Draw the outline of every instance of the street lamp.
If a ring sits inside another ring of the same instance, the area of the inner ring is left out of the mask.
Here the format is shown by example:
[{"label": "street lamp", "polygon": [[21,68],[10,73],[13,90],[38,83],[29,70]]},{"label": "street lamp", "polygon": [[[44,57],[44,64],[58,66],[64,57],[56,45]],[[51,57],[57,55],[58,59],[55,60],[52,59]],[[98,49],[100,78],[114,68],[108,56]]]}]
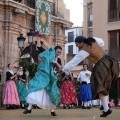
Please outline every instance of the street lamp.
[{"label": "street lamp", "polygon": [[31,29],[29,33],[27,33],[28,37],[28,42],[29,44],[33,43],[33,35],[34,33]]},{"label": "street lamp", "polygon": [[28,42],[30,45],[30,62],[32,62],[32,51],[33,39],[33,35],[34,33],[31,29],[29,33],[27,33],[28,37]]},{"label": "street lamp", "polygon": [[24,42],[26,38],[22,36],[24,35],[22,34],[21,33],[19,37],[17,37],[18,43],[18,47],[20,48],[21,52],[24,47]]}]

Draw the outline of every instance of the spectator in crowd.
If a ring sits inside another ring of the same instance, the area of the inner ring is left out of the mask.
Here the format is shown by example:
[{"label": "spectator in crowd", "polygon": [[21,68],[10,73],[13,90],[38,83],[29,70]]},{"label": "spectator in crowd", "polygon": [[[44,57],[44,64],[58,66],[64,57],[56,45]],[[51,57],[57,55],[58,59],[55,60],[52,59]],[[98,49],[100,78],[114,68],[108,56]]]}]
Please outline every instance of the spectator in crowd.
[{"label": "spectator in crowd", "polygon": [[60,100],[60,104],[64,104],[63,105],[64,110],[66,107],[71,108],[71,105],[74,104],[74,105],[77,104],[77,99],[76,94],[73,83],[72,84],[73,80],[73,77],[71,73],[69,72],[65,73],[63,73],[62,76],[62,80],[63,82],[61,86],[60,87],[60,96],[61,96]]},{"label": "spectator in crowd", "polygon": [[27,104],[25,99],[27,95],[27,92],[26,81],[27,83],[26,79],[26,75],[23,70],[23,68],[24,67],[20,66],[17,73],[17,80],[15,81],[18,93],[20,101],[21,107],[24,108]]},{"label": "spectator in crowd", "polygon": [[6,72],[6,81],[3,87],[3,93],[2,100],[3,104],[7,105],[7,109],[12,109],[10,108],[14,109],[15,107],[15,105],[20,105],[19,97],[18,94],[17,89],[15,83],[16,76],[17,76],[15,72],[15,75],[12,69],[12,65],[10,64],[8,64],[8,68]]},{"label": "spectator in crowd", "polygon": [[79,100],[81,100],[83,104],[82,110],[83,109],[87,109],[85,108],[90,109],[89,102],[91,99],[92,101],[92,95],[90,81],[91,72],[88,70],[88,65],[87,64],[83,64],[83,71],[80,72],[78,76],[77,81],[80,81],[80,91]]}]

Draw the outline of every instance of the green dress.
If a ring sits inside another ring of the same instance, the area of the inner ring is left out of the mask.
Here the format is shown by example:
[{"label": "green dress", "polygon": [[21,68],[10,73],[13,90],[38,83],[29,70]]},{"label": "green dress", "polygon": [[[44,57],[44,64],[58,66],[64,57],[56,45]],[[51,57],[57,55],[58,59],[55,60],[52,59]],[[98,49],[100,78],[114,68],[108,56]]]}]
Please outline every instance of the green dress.
[{"label": "green dress", "polygon": [[27,104],[25,99],[27,95],[27,88],[26,83],[20,80],[19,79],[19,77],[20,77],[25,80],[26,80],[26,76],[24,72],[23,75],[21,75],[18,77],[18,80],[15,81],[18,93],[20,101],[21,104],[22,102],[25,106]]},{"label": "green dress", "polygon": [[38,91],[42,89],[46,89],[47,92],[49,96],[51,101],[54,105],[58,105],[58,104],[60,101],[60,92],[58,87],[57,84],[58,79],[55,73],[54,74],[54,70],[53,67],[52,62],[55,58],[55,52],[54,48],[49,48],[51,49],[48,49],[38,55],[38,66],[37,71],[35,75],[30,81],[29,83],[28,94],[34,92]]}]

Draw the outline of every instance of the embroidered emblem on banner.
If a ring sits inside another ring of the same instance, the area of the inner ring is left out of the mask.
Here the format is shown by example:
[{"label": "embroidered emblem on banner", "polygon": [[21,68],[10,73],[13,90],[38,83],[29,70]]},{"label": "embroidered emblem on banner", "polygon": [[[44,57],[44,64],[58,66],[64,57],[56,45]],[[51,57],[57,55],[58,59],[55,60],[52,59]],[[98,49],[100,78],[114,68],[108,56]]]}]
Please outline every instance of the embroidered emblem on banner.
[{"label": "embroidered emblem on banner", "polygon": [[45,0],[37,0],[35,1],[36,7],[36,18],[35,27],[36,31],[39,31],[40,33],[47,34],[47,35],[50,34],[51,24],[51,5],[53,4]]}]

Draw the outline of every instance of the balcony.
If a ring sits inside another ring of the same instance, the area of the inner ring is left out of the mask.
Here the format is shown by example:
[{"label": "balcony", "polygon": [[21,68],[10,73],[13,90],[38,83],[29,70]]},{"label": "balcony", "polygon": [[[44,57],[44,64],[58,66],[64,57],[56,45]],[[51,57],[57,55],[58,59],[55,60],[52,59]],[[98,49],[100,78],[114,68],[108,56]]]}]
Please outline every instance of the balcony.
[{"label": "balcony", "polygon": [[88,21],[88,27],[92,27],[93,23],[92,21]]},{"label": "balcony", "polygon": [[35,0],[24,0],[25,5],[31,8],[35,9]]},{"label": "balcony", "polygon": [[[24,4],[29,7],[35,9],[35,0],[12,0],[22,4]],[[51,8],[51,15],[55,16],[55,3],[52,3]]]},{"label": "balcony", "polygon": [[29,7],[35,9],[35,0],[12,0],[19,3],[24,4]]},{"label": "balcony", "polygon": [[108,22],[120,21],[120,10],[111,10],[109,11],[108,12]]}]

